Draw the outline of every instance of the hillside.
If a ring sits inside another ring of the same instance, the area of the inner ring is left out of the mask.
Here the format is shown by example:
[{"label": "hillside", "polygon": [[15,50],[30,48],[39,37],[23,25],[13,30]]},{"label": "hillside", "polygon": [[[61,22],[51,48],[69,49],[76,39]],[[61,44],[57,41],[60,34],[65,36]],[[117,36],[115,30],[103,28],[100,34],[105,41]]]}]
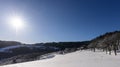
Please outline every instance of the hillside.
[{"label": "hillside", "polygon": [[30,61],[39,60],[41,60],[37,57],[40,57],[46,54],[56,52],[60,54],[63,54],[72,52],[76,51],[80,49],[86,49],[88,44],[89,44],[89,41],[77,42],[54,42],[44,43],[28,44],[24,44],[19,42],[7,41],[1,41],[0,44],[0,65],[12,64],[17,63]]},{"label": "hillside", "polygon": [[96,51],[98,52],[84,51],[79,51],[71,53],[64,55],[57,55],[53,58],[44,60],[41,60],[29,62],[17,64],[10,65],[0,66],[3,67],[119,67],[120,65],[120,61],[119,63],[120,58],[120,54],[119,54],[116,56],[113,55],[115,54],[110,55],[106,55],[104,52]]},{"label": "hillside", "polygon": [[22,43],[15,41],[0,41],[0,48],[1,48],[9,46],[21,45]]},{"label": "hillside", "polygon": [[[61,54],[65,55],[63,54],[74,52],[80,50],[85,50],[90,49],[95,52],[97,50],[95,49],[100,50],[101,50],[107,54],[109,53],[111,56],[111,53],[114,53],[116,56],[120,51],[120,31],[116,31],[112,32],[108,32],[95,38],[90,41],[74,42],[50,42],[44,43],[28,44],[24,44],[19,42],[11,41],[0,41],[0,65],[4,65],[18,63],[24,62],[37,60],[44,59],[48,58],[49,57],[45,57],[49,54],[53,53],[57,54]],[[50,56],[53,57],[55,56]]]},{"label": "hillside", "polygon": [[103,49],[101,50],[106,51],[107,54],[108,50],[110,55],[112,50],[113,52],[114,50],[115,55],[117,55],[117,50],[119,50],[120,48],[120,31],[117,31],[113,32],[109,32],[97,37],[92,40],[88,47],[89,48],[93,50],[94,50],[95,53],[95,49]]}]

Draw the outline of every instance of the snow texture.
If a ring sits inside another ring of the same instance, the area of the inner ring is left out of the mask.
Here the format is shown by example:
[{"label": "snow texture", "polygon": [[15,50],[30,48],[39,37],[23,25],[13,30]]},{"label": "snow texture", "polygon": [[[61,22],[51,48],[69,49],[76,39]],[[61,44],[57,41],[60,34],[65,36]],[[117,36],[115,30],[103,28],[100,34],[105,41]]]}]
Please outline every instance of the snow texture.
[{"label": "snow texture", "polygon": [[120,67],[120,55],[119,53],[116,57],[114,54],[110,55],[109,55],[104,52],[99,52],[101,51],[93,52],[89,51],[85,50],[87,51],[79,51],[63,55],[56,55],[54,58],[42,60],[35,61],[22,63],[14,64],[9,65],[1,66],[0,67]]}]

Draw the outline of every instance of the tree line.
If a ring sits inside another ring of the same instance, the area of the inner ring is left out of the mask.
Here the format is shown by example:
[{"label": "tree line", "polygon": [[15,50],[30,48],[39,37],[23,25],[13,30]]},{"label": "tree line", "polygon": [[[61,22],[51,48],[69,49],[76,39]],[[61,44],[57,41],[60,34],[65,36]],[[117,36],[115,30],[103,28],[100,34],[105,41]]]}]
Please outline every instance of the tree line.
[{"label": "tree line", "polygon": [[116,31],[114,32],[107,32],[106,34],[100,35],[101,36],[94,38],[96,39],[91,40],[91,42],[88,47],[89,48],[95,52],[97,50],[95,49],[100,49],[106,52],[106,54],[109,53],[111,55],[112,50],[116,56],[117,54],[117,52],[120,48],[120,31]]}]

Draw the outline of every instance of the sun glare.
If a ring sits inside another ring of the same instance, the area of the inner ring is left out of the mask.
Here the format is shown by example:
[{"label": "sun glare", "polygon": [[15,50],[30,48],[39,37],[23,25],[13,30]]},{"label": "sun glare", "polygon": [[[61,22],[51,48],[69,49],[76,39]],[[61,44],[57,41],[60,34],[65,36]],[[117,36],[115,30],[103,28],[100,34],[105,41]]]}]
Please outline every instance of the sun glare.
[{"label": "sun glare", "polygon": [[10,23],[14,28],[18,30],[19,29],[23,28],[24,26],[24,22],[22,18],[17,16],[13,17],[11,17],[10,22]]}]

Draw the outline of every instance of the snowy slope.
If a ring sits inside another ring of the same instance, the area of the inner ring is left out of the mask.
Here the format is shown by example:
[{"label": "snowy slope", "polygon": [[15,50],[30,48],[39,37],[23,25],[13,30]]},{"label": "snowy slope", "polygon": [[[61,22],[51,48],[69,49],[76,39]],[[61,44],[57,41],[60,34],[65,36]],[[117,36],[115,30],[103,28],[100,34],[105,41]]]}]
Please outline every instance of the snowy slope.
[{"label": "snowy slope", "polygon": [[120,54],[119,54],[116,56],[113,55],[115,54],[111,55],[107,55],[103,52],[94,52],[96,53],[89,51],[78,51],[76,52],[75,52],[63,55],[56,55],[54,58],[42,60],[29,62],[16,64],[11,65],[1,66],[2,67],[120,67]]}]

